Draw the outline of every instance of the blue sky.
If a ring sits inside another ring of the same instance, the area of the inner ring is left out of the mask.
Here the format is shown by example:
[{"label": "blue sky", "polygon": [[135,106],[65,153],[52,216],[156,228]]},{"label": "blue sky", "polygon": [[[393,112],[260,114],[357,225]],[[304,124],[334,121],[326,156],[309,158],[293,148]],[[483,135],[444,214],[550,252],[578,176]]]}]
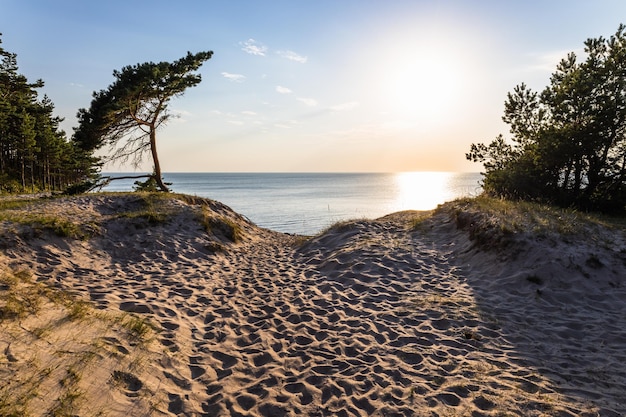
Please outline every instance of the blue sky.
[{"label": "blue sky", "polygon": [[[626,18],[626,4],[623,0],[463,1],[378,0],[256,1],[58,1],[0,0],[0,26],[4,50],[17,53],[20,72],[33,80],[41,78],[46,84],[43,90],[55,103],[57,114],[66,119],[62,127],[71,134],[78,108],[89,107],[92,91],[104,89],[113,81],[112,70],[142,62],[174,61],[190,51],[213,50],[215,55],[201,67],[202,83],[171,102],[170,110],[179,116],[158,133],[158,146],[164,172],[252,172],[319,171],[340,172],[479,171],[481,166],[464,161],[471,142],[487,142],[508,129],[501,121],[505,94],[523,81],[538,91],[546,85],[557,62],[571,50],[581,53],[585,38],[611,35]],[[106,169],[128,171],[131,167],[115,165]],[[151,170],[149,162],[140,169]]]}]

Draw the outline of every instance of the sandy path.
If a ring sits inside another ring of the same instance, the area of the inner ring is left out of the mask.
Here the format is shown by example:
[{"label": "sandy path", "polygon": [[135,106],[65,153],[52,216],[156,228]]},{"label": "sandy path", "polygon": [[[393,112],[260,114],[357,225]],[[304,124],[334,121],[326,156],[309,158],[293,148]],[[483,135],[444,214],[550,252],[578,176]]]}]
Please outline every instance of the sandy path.
[{"label": "sandy path", "polygon": [[[538,288],[526,279],[511,284],[511,277],[520,271],[498,270],[494,259],[479,253],[473,261],[459,254],[469,249],[470,241],[455,229],[450,218],[440,218],[433,231],[410,230],[405,215],[341,226],[303,244],[298,238],[251,227],[247,239],[222,253],[211,253],[200,225],[181,215],[164,225],[135,230],[111,225],[105,237],[64,245],[47,241],[26,254],[23,249],[7,253],[14,263],[27,264],[40,279],[91,300],[98,309],[130,312],[150,318],[161,328],[151,362],[123,374],[146,390],[141,395],[154,397],[149,409],[132,395],[107,394],[113,410],[132,409],[131,415],[229,416],[469,416],[512,415],[535,416],[620,415],[626,378],[623,368],[625,339],[623,298],[611,311],[609,301],[594,299],[616,324],[608,326],[598,310],[592,315],[568,295],[568,303],[545,297],[533,306],[527,300]],[[602,379],[590,374],[593,369],[604,373]],[[604,343],[603,351],[591,348]],[[551,288],[542,289],[547,297]]]}]

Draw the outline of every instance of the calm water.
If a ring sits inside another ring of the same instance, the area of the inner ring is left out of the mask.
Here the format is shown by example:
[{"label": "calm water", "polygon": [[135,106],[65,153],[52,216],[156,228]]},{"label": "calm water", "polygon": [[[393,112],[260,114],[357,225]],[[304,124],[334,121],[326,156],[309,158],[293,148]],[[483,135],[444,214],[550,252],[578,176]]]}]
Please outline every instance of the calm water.
[{"label": "calm water", "polygon": [[[480,191],[480,173],[413,172],[393,174],[367,173],[360,174],[300,173],[176,173],[164,174],[165,181],[171,183],[171,191],[215,199],[226,204],[260,226],[283,232],[310,235],[318,232],[338,221],[359,218],[377,218],[400,210],[429,210],[444,202],[460,197],[477,195]],[[119,180],[109,185],[104,191],[131,191],[135,180]]]}]

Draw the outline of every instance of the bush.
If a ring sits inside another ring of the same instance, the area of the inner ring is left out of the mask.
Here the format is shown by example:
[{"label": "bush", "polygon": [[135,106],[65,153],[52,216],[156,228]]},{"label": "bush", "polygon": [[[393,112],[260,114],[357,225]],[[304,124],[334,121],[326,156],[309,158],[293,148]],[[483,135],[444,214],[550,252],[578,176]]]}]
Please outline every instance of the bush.
[{"label": "bush", "polygon": [[85,193],[91,190],[98,185],[96,181],[87,180],[82,182],[70,185],[65,189],[64,194],[69,195],[76,195]]}]

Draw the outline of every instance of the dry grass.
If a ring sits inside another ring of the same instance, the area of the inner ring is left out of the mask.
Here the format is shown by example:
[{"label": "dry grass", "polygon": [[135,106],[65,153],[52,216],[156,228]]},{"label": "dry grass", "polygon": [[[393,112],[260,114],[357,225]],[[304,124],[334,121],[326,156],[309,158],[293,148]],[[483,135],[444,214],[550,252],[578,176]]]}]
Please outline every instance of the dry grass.
[{"label": "dry grass", "polygon": [[469,232],[470,238],[483,248],[500,250],[508,247],[515,235],[524,234],[536,238],[553,238],[557,237],[567,240],[572,240],[583,237],[587,239],[595,235],[598,228],[606,228],[626,230],[626,219],[579,212],[579,211],[530,202],[506,200],[479,195],[479,197],[459,199],[441,206],[436,212],[445,212],[454,219],[458,228]]},{"label": "dry grass", "polygon": [[79,239],[86,239],[97,233],[97,227],[91,223],[81,223],[67,214],[55,214],[47,213],[44,206],[55,199],[50,198],[40,199],[14,198],[2,198],[0,201],[0,221],[10,222],[16,224],[26,226],[30,226],[35,235],[40,235],[46,230],[51,232],[60,237],[65,237]]},{"label": "dry grass", "polygon": [[203,208],[202,215],[202,223],[207,233],[215,236],[219,238],[224,238],[233,243],[237,243],[242,241],[244,234],[243,228],[236,222],[224,216],[216,216],[211,212]]},{"label": "dry grass", "polygon": [[464,211],[479,212],[492,217],[503,230],[514,232],[531,232],[541,235],[556,233],[563,235],[572,235],[586,232],[586,226],[601,226],[622,229],[626,229],[626,218],[609,216],[590,213],[585,213],[572,209],[568,209],[537,203],[521,201],[514,201],[482,196],[457,200],[451,203],[456,208]]},{"label": "dry grass", "polygon": [[[111,343],[122,343],[137,351],[116,361],[130,360],[131,355],[140,357],[154,339],[155,327],[148,319],[128,314],[102,313],[90,304],[64,291],[36,282],[29,271],[7,269],[0,274],[0,345],[4,347],[5,366],[0,371],[0,416],[14,416],[27,417],[32,415],[73,416],[85,407],[86,398],[85,387],[94,384],[84,375],[100,367],[100,361],[113,359]],[[65,334],[60,339],[58,334]]]}]

